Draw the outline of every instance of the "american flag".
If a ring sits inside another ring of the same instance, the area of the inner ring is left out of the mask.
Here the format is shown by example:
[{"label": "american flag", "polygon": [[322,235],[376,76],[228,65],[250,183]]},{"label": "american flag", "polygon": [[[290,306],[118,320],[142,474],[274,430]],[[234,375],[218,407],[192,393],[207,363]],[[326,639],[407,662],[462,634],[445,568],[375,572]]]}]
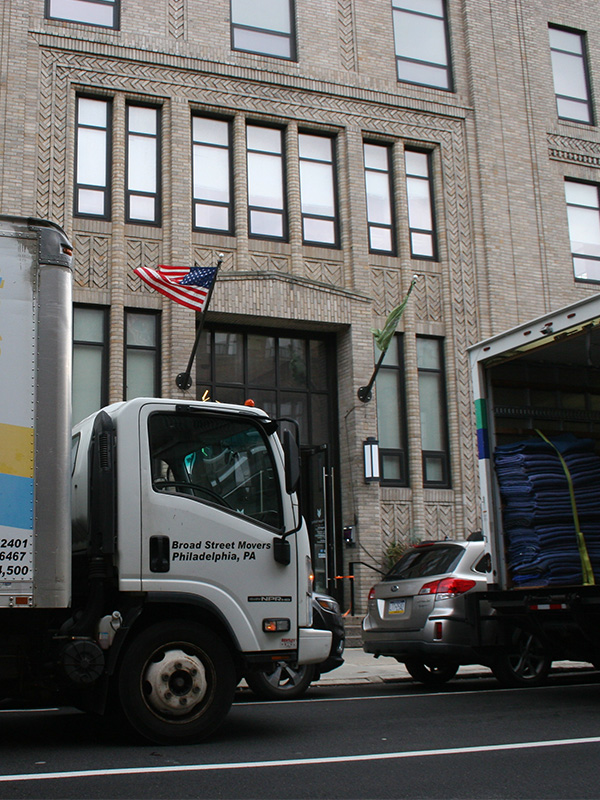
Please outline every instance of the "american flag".
[{"label": "american flag", "polygon": [[210,291],[215,279],[218,267],[182,267],[159,265],[157,269],[146,267],[138,267],[133,270],[140,278],[150,286],[171,299],[193,310],[200,312],[204,310]]}]

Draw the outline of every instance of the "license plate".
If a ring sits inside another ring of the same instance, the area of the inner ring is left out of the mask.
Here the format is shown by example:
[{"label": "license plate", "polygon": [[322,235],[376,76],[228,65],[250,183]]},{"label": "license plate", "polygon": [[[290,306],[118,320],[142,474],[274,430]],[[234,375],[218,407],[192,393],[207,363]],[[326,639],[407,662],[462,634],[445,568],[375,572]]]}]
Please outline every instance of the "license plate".
[{"label": "license plate", "polygon": [[388,606],[388,612],[390,615],[395,614],[401,614],[405,613],[406,599],[390,600]]}]

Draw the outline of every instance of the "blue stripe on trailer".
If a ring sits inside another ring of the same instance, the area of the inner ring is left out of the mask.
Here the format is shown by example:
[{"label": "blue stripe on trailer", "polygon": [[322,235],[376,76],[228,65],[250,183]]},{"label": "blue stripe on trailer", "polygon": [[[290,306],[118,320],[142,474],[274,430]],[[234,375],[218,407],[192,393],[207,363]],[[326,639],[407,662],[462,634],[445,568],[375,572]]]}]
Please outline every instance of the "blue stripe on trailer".
[{"label": "blue stripe on trailer", "polygon": [[34,483],[32,478],[0,473],[0,525],[27,530],[33,530],[33,499]]}]

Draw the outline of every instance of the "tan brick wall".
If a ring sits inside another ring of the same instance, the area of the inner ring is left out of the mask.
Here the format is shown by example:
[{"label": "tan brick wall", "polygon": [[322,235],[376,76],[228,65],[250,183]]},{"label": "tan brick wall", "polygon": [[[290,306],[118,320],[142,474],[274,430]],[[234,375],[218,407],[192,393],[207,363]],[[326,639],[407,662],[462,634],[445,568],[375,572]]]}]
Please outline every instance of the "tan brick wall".
[{"label": "tan brick wall", "polygon": [[[75,300],[111,305],[110,393],[113,400],[121,398],[123,379],[123,312],[126,307],[163,309],[162,393],[175,395],[174,378],[185,367],[193,339],[193,314],[147,290],[131,272],[138,264],[213,262],[221,251],[226,257],[209,316],[250,326],[291,324],[336,333],[342,523],[357,524],[360,548],[345,553],[346,558],[379,563],[387,543],[398,537],[460,535],[478,527],[476,460],[466,347],[479,339],[596,291],[596,287],[573,281],[563,185],[565,176],[597,181],[600,174],[599,128],[557,120],[547,34],[548,22],[586,31],[594,102],[600,101],[600,21],[595,0],[518,0],[514,3],[448,0],[454,93],[397,83],[390,0],[305,0],[297,3],[298,62],[291,62],[230,51],[229,0],[154,0],[121,0],[121,30],[113,31],[43,19],[43,1],[5,0],[0,10],[0,156],[2,212],[44,215],[63,225],[75,241],[77,256]],[[411,488],[395,489],[363,484],[361,440],[377,432],[376,407],[358,402],[355,391],[368,380],[373,367],[372,326],[379,327],[406,291],[413,273],[420,277],[400,328],[405,334]],[[194,111],[224,112],[233,119],[236,210],[236,238],[202,234],[191,230],[190,113]],[[244,130],[247,119],[272,121],[286,127],[290,242],[270,244],[247,238]],[[75,96],[81,88],[114,98],[112,222],[73,218]],[[156,102],[162,106],[163,225],[159,228],[124,224],[124,107],[129,99]],[[342,249],[303,247],[299,219],[298,172],[295,154],[297,128],[336,133]],[[422,488],[415,335],[445,337],[452,489],[435,491]],[[400,252],[395,258],[368,253],[362,151],[364,134],[395,145],[394,182]],[[403,148],[405,144],[431,146],[440,260],[434,263],[409,258]],[[361,601],[375,574],[362,567],[355,594]]]}]

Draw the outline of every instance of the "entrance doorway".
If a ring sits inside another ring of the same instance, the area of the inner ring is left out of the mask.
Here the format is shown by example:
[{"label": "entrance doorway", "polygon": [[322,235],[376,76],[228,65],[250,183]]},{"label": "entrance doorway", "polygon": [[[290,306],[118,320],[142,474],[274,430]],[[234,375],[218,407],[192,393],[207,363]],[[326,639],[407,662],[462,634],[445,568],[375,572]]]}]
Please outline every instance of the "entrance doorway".
[{"label": "entrance doorway", "polygon": [[337,562],[341,563],[341,534],[335,534],[340,530],[338,490],[334,482],[335,468],[338,462],[335,339],[333,335],[318,335],[296,331],[278,331],[276,336],[271,329],[258,330],[206,325],[197,351],[197,397],[201,398],[207,393],[212,400],[242,404],[250,398],[273,418],[292,417],[299,423],[302,464],[302,511],[308,527],[311,540],[316,591],[335,595]]}]

